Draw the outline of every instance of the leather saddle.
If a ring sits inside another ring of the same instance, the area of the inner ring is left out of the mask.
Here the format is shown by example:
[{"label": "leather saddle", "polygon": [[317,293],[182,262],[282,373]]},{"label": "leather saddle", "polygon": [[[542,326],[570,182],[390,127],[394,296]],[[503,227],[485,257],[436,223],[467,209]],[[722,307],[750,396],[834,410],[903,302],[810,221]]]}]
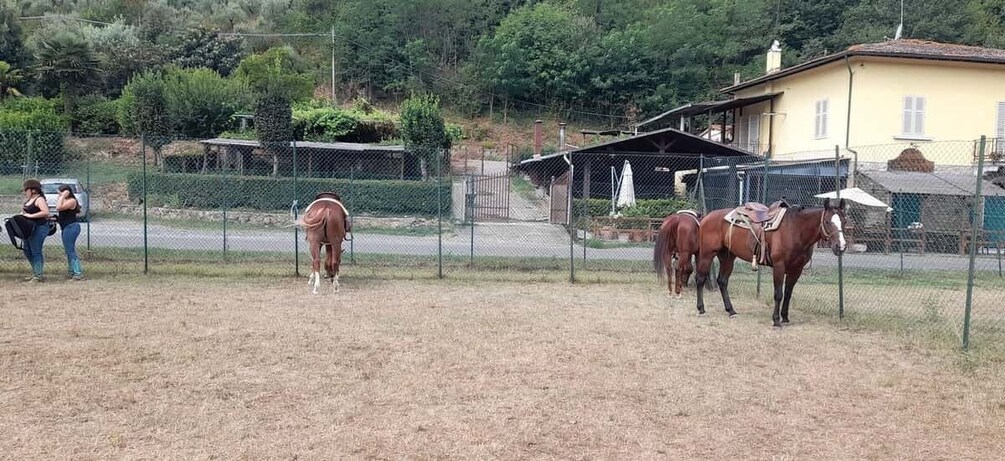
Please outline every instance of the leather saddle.
[{"label": "leather saddle", "polygon": [[[790,206],[783,196],[780,200],[774,202],[767,206],[757,202],[748,202],[734,209],[724,217],[731,225],[749,229],[754,238],[754,243],[752,263],[752,267],[756,272],[759,263],[770,265],[770,256],[765,238],[765,233],[776,230],[781,223],[785,213]],[[726,234],[731,237],[732,233]]]}]

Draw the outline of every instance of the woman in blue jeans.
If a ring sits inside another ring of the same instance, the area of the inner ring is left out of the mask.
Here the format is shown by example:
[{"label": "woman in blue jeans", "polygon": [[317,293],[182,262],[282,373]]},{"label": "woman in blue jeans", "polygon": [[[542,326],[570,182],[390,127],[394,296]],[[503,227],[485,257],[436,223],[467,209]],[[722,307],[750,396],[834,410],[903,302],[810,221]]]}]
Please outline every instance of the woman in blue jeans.
[{"label": "woman in blue jeans", "polygon": [[23,251],[31,266],[32,275],[24,280],[31,282],[42,282],[44,261],[42,246],[49,230],[49,224],[48,220],[49,212],[48,206],[39,181],[34,179],[29,179],[23,183],[23,189],[26,199],[21,214],[36,224],[30,236],[23,243]]},{"label": "woman in blue jeans", "polygon": [[59,187],[56,209],[58,213],[57,220],[60,226],[63,245],[67,258],[68,268],[67,277],[75,282],[83,279],[83,271],[76,250],[76,241],[80,234],[80,226],[77,219],[77,215],[81,210],[80,204],[69,186],[64,184]]}]

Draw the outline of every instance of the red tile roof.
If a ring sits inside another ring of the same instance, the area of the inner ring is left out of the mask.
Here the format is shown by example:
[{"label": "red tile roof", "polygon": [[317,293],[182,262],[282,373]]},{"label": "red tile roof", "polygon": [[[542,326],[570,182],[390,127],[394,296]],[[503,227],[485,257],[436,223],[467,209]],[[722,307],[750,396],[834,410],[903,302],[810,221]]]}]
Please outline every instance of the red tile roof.
[{"label": "red tile roof", "polygon": [[729,93],[800,72],[849,57],[856,56],[871,56],[901,58],[979,62],[995,64],[1005,64],[1005,49],[987,48],[912,39],[900,39],[874,43],[853,45],[842,51],[808,61],[801,64],[784,69],[774,73],[765,75],[725,88],[720,91]]},{"label": "red tile roof", "polygon": [[911,55],[920,57],[924,56],[936,58],[955,58],[961,60],[968,60],[1005,63],[1005,49],[985,48],[981,47],[912,39],[902,39],[875,43],[852,45],[846,51],[853,53],[879,54],[892,56]]}]

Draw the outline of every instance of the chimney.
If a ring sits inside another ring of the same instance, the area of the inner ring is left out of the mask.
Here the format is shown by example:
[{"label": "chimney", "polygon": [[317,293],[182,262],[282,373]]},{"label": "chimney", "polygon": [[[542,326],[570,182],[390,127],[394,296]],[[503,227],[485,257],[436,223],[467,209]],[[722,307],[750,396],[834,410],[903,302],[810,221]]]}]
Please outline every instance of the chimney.
[{"label": "chimney", "polygon": [[766,67],[766,73],[769,74],[777,72],[781,69],[781,49],[778,41],[774,40],[767,54]]},{"label": "chimney", "polygon": [[740,84],[741,82],[741,76],[740,72],[734,72],[733,80],[733,84],[736,85]]},{"label": "chimney", "polygon": [[566,123],[560,121],[559,126],[559,151],[564,151],[566,146],[565,141],[566,137],[565,136],[565,129]]},{"label": "chimney", "polygon": [[533,157],[538,159],[541,155],[542,147],[542,120],[535,120],[534,131],[534,152]]}]

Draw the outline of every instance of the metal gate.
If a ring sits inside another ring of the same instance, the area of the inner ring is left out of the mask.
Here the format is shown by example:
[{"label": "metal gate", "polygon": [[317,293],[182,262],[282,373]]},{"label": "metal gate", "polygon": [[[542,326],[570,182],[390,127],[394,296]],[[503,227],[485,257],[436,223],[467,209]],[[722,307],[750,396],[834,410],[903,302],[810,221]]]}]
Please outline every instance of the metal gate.
[{"label": "metal gate", "polygon": [[552,179],[549,196],[551,200],[549,222],[553,224],[568,224],[569,220],[569,174],[567,172],[560,176]]},{"label": "metal gate", "polygon": [[488,220],[508,220],[510,207],[510,190],[511,178],[507,173],[502,175],[474,176],[468,176],[466,190],[468,206],[472,213],[469,217],[477,221]]}]

